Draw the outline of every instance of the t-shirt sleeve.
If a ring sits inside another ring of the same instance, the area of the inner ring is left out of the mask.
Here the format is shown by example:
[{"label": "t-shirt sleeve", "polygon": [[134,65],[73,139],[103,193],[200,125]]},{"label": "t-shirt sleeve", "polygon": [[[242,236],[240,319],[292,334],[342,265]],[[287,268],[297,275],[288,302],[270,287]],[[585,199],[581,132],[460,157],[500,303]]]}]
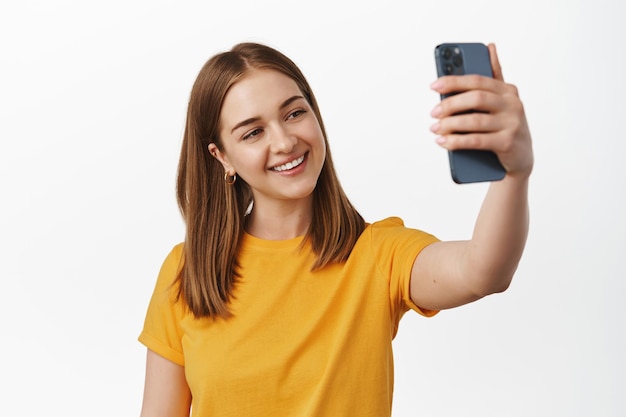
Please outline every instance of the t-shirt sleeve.
[{"label": "t-shirt sleeve", "polygon": [[159,273],[155,288],[148,306],[143,329],[139,336],[138,340],[149,349],[169,360],[184,367],[184,358],[182,346],[182,337],[181,320],[183,312],[182,301],[176,301],[177,286],[175,281],[182,265],[183,244],[179,244],[173,248],[163,263]]},{"label": "t-shirt sleeve", "polygon": [[439,240],[434,236],[416,229],[407,228],[400,218],[393,217],[371,224],[372,242],[377,259],[378,266],[389,280],[390,298],[392,309],[392,314],[397,323],[405,312],[411,309],[426,317],[434,316],[438,312],[419,307],[412,300],[410,294],[410,280],[413,263],[423,248]]}]

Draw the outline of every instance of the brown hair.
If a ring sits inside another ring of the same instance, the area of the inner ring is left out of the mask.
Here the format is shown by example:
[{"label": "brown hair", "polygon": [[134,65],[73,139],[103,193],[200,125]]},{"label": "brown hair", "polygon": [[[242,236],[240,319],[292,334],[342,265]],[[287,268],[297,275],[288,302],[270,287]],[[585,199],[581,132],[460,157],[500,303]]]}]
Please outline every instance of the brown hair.
[{"label": "brown hair", "polygon": [[338,180],[333,164],[323,123],[316,100],[305,77],[294,63],[280,52],[267,46],[253,43],[243,43],[235,46],[229,51],[215,55],[202,68],[192,88],[178,169],[177,192],[178,203],[186,225],[186,236],[184,248],[184,264],[178,277],[178,293],[195,317],[228,317],[230,313],[228,305],[237,277],[237,254],[244,229],[245,213],[252,200],[252,194],[248,185],[240,177],[233,186],[225,184],[223,168],[219,162],[209,154],[208,146],[212,141],[219,149],[223,149],[218,133],[219,117],[224,99],[231,86],[244,77],[251,69],[268,69],[281,72],[294,80],[313,109],[322,130],[327,150],[326,157],[313,196],[313,218],[305,237],[318,257],[312,269],[322,268],[329,263],[346,261],[365,226],[364,220],[348,200]]}]

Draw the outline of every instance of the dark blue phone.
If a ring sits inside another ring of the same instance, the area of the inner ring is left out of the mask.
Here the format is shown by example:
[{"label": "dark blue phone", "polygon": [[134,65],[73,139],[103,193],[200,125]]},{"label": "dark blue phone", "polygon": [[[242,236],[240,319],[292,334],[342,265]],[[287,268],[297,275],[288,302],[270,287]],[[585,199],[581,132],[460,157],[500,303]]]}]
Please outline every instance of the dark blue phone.
[{"label": "dark blue phone", "polygon": [[[438,45],[435,49],[435,58],[438,76],[451,75],[477,74],[485,76],[493,77],[488,48],[483,43],[446,43]],[[489,151],[477,150],[456,150],[448,152],[452,179],[459,184],[502,180],[506,172],[494,152]],[[440,96],[443,99],[455,93]]]}]

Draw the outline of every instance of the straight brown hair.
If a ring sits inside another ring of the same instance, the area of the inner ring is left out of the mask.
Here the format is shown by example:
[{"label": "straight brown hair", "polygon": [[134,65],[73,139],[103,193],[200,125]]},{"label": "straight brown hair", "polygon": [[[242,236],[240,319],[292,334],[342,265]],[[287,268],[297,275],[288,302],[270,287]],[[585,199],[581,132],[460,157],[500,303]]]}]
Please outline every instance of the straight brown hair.
[{"label": "straight brown hair", "polygon": [[178,168],[177,195],[178,204],[186,225],[186,235],[184,247],[184,263],[177,278],[178,293],[195,317],[229,317],[231,313],[228,305],[238,278],[237,254],[244,231],[246,211],[252,202],[252,191],[241,177],[232,185],[225,184],[222,165],[208,153],[208,145],[212,142],[223,151],[219,133],[219,117],[224,99],[231,86],[246,76],[253,69],[277,70],[294,80],[313,110],[319,122],[327,149],[326,156],[313,196],[313,217],[303,242],[309,242],[317,257],[312,269],[319,269],[331,263],[345,262],[365,227],[364,220],[347,198],[340,184],[333,164],[326,133],[315,97],[306,79],[294,62],[280,52],[270,47],[254,43],[243,43],[235,46],[229,51],[214,55],[202,68],[193,86],[189,100],[186,124]]}]

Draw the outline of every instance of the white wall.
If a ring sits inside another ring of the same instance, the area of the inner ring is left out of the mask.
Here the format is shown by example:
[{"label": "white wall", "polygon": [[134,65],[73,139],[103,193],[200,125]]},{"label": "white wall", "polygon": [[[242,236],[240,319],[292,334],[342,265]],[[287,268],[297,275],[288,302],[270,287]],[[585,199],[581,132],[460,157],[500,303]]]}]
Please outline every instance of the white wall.
[{"label": "white wall", "polygon": [[253,0],[212,2],[122,1],[32,1],[0,5],[0,289],[1,369],[0,415],[138,416],[143,386],[144,348],[136,341],[160,263],[170,248],[184,237],[174,197],[174,179],[188,93],[199,68],[211,55],[244,40],[262,41],[283,50],[301,66],[318,95],[342,180],[351,198],[369,221],[396,214],[412,225],[447,239],[468,238],[485,188],[481,185],[457,186],[450,180],[445,152],[434,144],[429,113],[439,98],[427,87],[435,77],[432,49],[443,41],[497,42],[506,78],[521,90],[534,138],[536,161],[531,190],[532,230],[523,260],[510,291],[429,319],[407,315],[395,342],[397,375],[394,416],[620,416],[626,414],[626,375],[624,331],[626,277],[622,253],[625,248],[624,168],[624,41],[626,33],[617,1],[450,1],[258,2]]}]

